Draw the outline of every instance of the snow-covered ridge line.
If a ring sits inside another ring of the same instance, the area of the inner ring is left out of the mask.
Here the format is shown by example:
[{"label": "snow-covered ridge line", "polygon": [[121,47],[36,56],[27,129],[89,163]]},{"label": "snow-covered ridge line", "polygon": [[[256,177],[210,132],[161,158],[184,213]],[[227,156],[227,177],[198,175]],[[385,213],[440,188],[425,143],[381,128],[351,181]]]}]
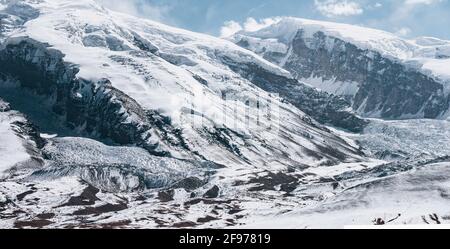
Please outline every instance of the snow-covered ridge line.
[{"label": "snow-covered ridge line", "polygon": [[[303,30],[306,37],[311,37],[318,32],[322,32],[329,36],[340,38],[345,41],[358,45],[361,49],[368,49],[379,50],[379,52],[394,56],[399,58],[408,57],[408,51],[413,45],[406,41],[399,39],[398,37],[391,33],[384,31],[347,24],[313,20],[291,17],[279,18],[275,23],[271,25],[252,32],[242,31],[239,32],[235,35],[243,35],[265,39],[276,39],[282,43],[287,43],[292,40],[299,30]],[[384,41],[388,42],[386,45],[379,42]]]},{"label": "snow-covered ridge line", "polygon": [[[68,27],[54,22],[61,17],[83,17],[89,20],[89,26],[117,27],[121,29],[118,38],[119,42],[123,42],[127,45],[131,45],[125,39],[130,37],[134,33],[142,34],[142,29],[158,31],[161,34],[152,33],[162,39],[167,39],[171,42],[180,43],[185,43],[200,47],[205,46],[214,47],[219,51],[227,50],[232,51],[235,56],[241,60],[257,63],[264,68],[275,72],[286,77],[290,77],[289,72],[265,60],[256,54],[240,47],[231,42],[205,34],[197,33],[173,27],[146,19],[139,18],[105,8],[94,0],[82,0],[78,1],[64,0],[41,0],[37,2],[33,1],[23,0],[21,4],[32,6],[40,12],[39,22],[40,26],[34,24],[33,20],[28,21],[25,29],[13,35],[17,36],[27,35],[39,41],[46,41],[56,49],[61,50],[67,50],[67,41],[74,43],[74,40],[70,40],[64,39],[60,41],[58,40],[63,34],[57,29],[63,29]],[[71,56],[73,51],[67,51],[68,62],[73,62]],[[125,23],[129,24],[133,29],[125,29]],[[22,8],[20,3],[12,9]],[[69,23],[72,27],[78,23]],[[48,23],[42,25],[43,20]],[[164,51],[164,46],[159,47]],[[97,19],[91,18],[97,15]],[[75,60],[80,58],[72,58]],[[56,30],[51,29],[56,27]]]}]

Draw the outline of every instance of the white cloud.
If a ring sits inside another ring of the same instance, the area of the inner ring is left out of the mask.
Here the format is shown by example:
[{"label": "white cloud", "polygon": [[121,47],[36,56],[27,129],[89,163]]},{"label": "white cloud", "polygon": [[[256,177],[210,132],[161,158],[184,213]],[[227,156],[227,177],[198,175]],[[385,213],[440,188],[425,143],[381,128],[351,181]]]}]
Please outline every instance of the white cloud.
[{"label": "white cloud", "polygon": [[235,21],[229,21],[225,22],[223,27],[221,29],[221,37],[229,37],[240,31],[253,32],[262,29],[271,25],[279,21],[280,19],[279,17],[260,19],[262,20],[256,20],[255,18],[249,17],[241,26],[241,24]]},{"label": "white cloud", "polygon": [[372,11],[383,7],[383,4],[379,2],[376,2],[372,4],[367,4],[364,9],[365,10],[370,10]]},{"label": "white cloud", "polygon": [[244,30],[249,32],[253,32],[269,26],[275,23],[280,19],[278,18],[267,18],[257,21],[256,19],[249,17],[244,24]]},{"label": "white cloud", "polygon": [[402,27],[404,28],[401,28],[394,33],[397,34],[399,36],[400,36],[404,37],[409,35],[409,33],[410,35],[412,31],[411,29],[407,27]]},{"label": "white cloud", "polygon": [[244,29],[242,27],[238,22],[232,21],[228,21],[226,22],[225,22],[223,27],[222,27],[220,32],[220,36],[224,38],[225,37],[229,37],[238,32]]},{"label": "white cloud", "polygon": [[361,15],[364,11],[362,7],[357,3],[352,1],[342,0],[315,0],[314,3],[317,10],[324,15],[328,17],[344,16],[348,16]]}]

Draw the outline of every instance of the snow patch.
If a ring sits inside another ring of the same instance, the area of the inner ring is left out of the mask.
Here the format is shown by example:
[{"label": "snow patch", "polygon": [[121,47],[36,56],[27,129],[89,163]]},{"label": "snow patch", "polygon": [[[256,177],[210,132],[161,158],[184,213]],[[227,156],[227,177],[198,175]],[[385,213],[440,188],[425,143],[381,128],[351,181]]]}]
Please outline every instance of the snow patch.
[{"label": "snow patch", "polygon": [[343,96],[353,96],[358,92],[359,88],[359,83],[355,82],[344,82],[338,81],[334,78],[330,79],[323,79],[323,77],[316,77],[312,76],[308,78],[298,79],[301,81],[311,86],[329,93],[332,94]]},{"label": "snow patch", "polygon": [[249,218],[246,225],[240,228],[270,228],[274,229],[281,228],[303,228],[312,229],[317,228],[324,229],[329,228],[342,229],[348,226],[365,225],[374,225],[375,220],[380,218],[389,225],[421,224],[426,226],[427,224],[436,224],[436,216],[442,223],[447,224],[448,220],[441,218],[449,216],[448,206],[450,202],[446,197],[450,183],[449,174],[450,166],[449,162],[430,165],[421,169],[387,178],[375,179],[369,182],[352,186],[343,192],[329,198],[323,203],[313,205],[302,210],[295,210],[286,214],[266,216],[254,216]]}]

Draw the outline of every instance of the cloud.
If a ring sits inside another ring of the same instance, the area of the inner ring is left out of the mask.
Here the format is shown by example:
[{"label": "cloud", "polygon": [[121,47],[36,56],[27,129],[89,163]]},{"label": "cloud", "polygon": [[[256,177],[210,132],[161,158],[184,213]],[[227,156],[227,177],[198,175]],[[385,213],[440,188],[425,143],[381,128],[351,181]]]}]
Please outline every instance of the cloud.
[{"label": "cloud", "polygon": [[328,17],[347,16],[361,15],[364,11],[362,7],[357,3],[352,1],[342,0],[314,0],[314,4],[317,10],[323,15]]},{"label": "cloud", "polygon": [[254,32],[269,26],[279,21],[281,19],[278,17],[270,18],[266,18],[258,20],[254,18],[250,17],[251,18],[247,18],[245,22],[241,25],[241,24],[235,21],[229,21],[225,22],[221,29],[221,37],[229,37],[235,34],[240,31],[253,32]]},{"label": "cloud", "polygon": [[220,31],[220,37],[224,37],[223,38],[232,36],[234,34],[244,29],[242,27],[238,22],[232,21],[226,21]]},{"label": "cloud", "polygon": [[409,35],[409,33],[410,35],[412,31],[411,29],[407,27],[402,27],[404,28],[401,28],[395,32],[396,35],[404,37]]},{"label": "cloud", "polygon": [[255,19],[251,17],[249,18],[248,18],[244,24],[244,30],[249,32],[253,32],[264,28],[269,26],[279,21],[279,18],[268,18],[262,19],[258,21]]},{"label": "cloud", "polygon": [[133,15],[150,19],[157,21],[167,21],[167,15],[170,9],[168,6],[155,6],[148,4],[148,2],[141,0],[97,0],[97,2],[101,4],[105,7],[112,10]]}]

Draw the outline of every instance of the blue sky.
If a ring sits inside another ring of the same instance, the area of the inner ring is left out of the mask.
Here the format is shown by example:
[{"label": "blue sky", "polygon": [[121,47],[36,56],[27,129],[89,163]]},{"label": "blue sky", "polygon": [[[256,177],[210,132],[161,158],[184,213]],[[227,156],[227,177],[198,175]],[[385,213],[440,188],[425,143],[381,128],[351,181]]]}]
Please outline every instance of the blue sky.
[{"label": "blue sky", "polygon": [[426,36],[433,36],[450,40],[450,0],[342,0],[103,0],[117,9],[178,27],[219,36],[224,24],[239,23],[243,26],[248,18],[252,18],[258,21],[265,18],[280,16],[292,16],[312,19],[333,21],[359,25],[386,30],[405,37]]}]

